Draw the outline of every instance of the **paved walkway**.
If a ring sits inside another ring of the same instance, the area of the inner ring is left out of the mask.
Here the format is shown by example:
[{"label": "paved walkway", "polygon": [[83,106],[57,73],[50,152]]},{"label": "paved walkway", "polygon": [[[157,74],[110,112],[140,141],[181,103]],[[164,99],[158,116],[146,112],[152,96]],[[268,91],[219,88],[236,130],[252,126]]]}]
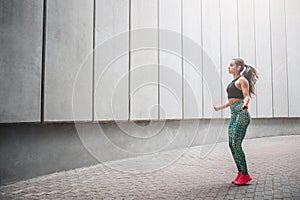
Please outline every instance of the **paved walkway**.
[{"label": "paved walkway", "polygon": [[0,186],[0,199],[296,199],[300,199],[300,136],[286,136],[279,137],[244,140],[244,148],[247,155],[248,167],[253,179],[247,186],[237,186],[231,183],[236,171],[227,143],[220,143],[213,146],[195,147],[183,150],[177,150],[107,163],[85,168],[56,173],[8,185]]}]

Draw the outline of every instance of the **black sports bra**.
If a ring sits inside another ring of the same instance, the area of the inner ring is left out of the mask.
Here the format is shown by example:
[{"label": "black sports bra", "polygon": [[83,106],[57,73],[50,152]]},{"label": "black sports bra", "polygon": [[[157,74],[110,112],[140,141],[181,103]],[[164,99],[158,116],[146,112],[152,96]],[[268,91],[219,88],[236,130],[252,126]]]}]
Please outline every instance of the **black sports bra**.
[{"label": "black sports bra", "polygon": [[244,99],[244,97],[242,91],[235,86],[235,82],[241,77],[239,77],[235,79],[227,86],[227,90],[226,90],[228,95],[228,99],[231,98],[235,98]]}]

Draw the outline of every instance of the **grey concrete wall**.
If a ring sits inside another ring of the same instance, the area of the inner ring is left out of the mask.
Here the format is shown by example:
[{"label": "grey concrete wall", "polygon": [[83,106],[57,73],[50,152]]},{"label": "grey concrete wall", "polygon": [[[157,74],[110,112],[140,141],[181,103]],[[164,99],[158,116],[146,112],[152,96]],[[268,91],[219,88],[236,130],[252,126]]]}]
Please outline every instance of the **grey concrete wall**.
[{"label": "grey concrete wall", "polygon": [[182,1],[182,30],[183,36],[182,45],[183,67],[183,95],[183,118],[187,119],[196,118],[203,118],[203,93],[202,64],[203,58],[202,54],[203,52],[201,47],[202,45],[202,30],[201,23],[202,19],[200,14],[202,7],[200,1],[196,0],[192,0],[188,1]]},{"label": "grey concrete wall", "polygon": [[221,90],[224,90],[221,87],[221,82],[220,59],[221,59],[220,52],[221,48],[220,43],[221,43],[220,32],[220,19],[219,15],[220,11],[220,1],[216,0],[202,0],[202,36],[203,44],[202,42],[203,54],[203,114],[204,118],[216,118],[221,117],[221,112],[216,112],[211,108],[213,104],[217,105],[221,105]]},{"label": "grey concrete wall", "polygon": [[273,101],[272,98],[272,47],[270,35],[271,33],[270,10],[270,1],[266,0],[259,1],[254,1],[255,19],[254,24],[255,22],[255,37],[257,38],[255,42],[256,50],[256,63],[257,69],[261,75],[259,82],[257,86],[257,116],[267,118],[273,117],[273,110],[272,106],[265,106],[268,105],[272,105]]},{"label": "grey concrete wall", "polygon": [[159,69],[158,66],[158,30],[157,32],[158,24],[158,0],[131,0],[130,21],[131,19],[130,30],[134,31],[130,35],[130,112],[130,119],[135,120],[140,120],[159,119],[159,110],[158,103],[159,105],[158,74]]},{"label": "grey concrete wall", "polygon": [[94,120],[127,120],[129,117],[129,43],[129,0],[113,0],[109,1],[103,0],[96,0],[95,21],[95,76],[94,89],[95,93],[94,110],[95,115]]},{"label": "grey concrete wall", "polygon": [[41,81],[42,47],[43,13],[43,1],[37,0],[0,0],[0,122],[34,122],[40,120],[41,108]]},{"label": "grey concrete wall", "polygon": [[[0,124],[0,179],[2,184],[63,170],[92,165],[102,162],[106,163],[109,161],[127,158],[136,156],[153,154],[172,149],[182,149],[197,145],[204,145],[207,147],[202,151],[198,153],[202,156],[207,155],[213,148],[215,143],[220,142],[227,141],[227,130],[228,120],[184,120],[160,122],[118,123],[111,123],[99,124],[95,123],[59,124],[54,123],[50,124]],[[253,119],[247,133],[246,139],[261,137],[291,135],[300,133],[300,119],[289,119]]]},{"label": "grey concrete wall", "polygon": [[79,0],[49,0],[47,6],[46,41],[45,74],[45,100],[44,105],[45,115],[44,117],[45,121],[55,121],[92,120],[92,109],[93,51],[93,1]]},{"label": "grey concrete wall", "polygon": [[286,1],[286,18],[287,40],[287,54],[288,58],[287,62],[288,68],[288,89],[289,95],[288,94],[289,103],[289,116],[294,117],[299,117],[300,113],[300,103],[299,99],[300,95],[299,84],[300,86],[300,80],[298,76],[299,55],[300,49],[300,42],[299,38],[300,32],[300,26],[298,25],[300,21],[300,1],[294,0],[290,1]]},{"label": "grey concrete wall", "polygon": [[[252,65],[256,67],[257,66],[256,59],[256,49],[255,42],[256,38],[255,34],[254,9],[255,11],[254,5],[254,1],[252,0],[247,0],[243,1],[238,1],[238,7],[237,5],[238,15],[238,27],[239,39],[238,37],[239,45],[239,57],[240,57],[244,58],[245,62]],[[250,103],[249,110],[251,113],[253,118],[257,116],[256,102],[256,98],[253,98]]]},{"label": "grey concrete wall", "polygon": [[288,79],[287,74],[287,63],[286,44],[287,46],[286,39],[287,41],[286,35],[286,31],[285,24],[286,26],[285,15],[285,0],[274,0],[270,5],[270,10],[271,32],[272,56],[272,71],[273,79],[272,77],[273,99],[273,117],[288,117],[289,113],[288,104],[288,87],[287,83]]},{"label": "grey concrete wall", "polygon": [[[182,39],[180,34],[182,30],[181,16],[182,16],[181,10],[182,6],[181,4],[181,0],[167,0],[163,1],[159,1],[159,10],[158,14],[159,18],[159,29],[166,30],[168,31],[160,31],[159,34],[159,90],[160,119],[181,119],[183,116],[182,103],[183,105],[182,89],[183,85],[182,78],[183,71],[182,66]],[[177,34],[171,34],[168,32],[176,32]]]},{"label": "grey concrete wall", "polygon": [[[228,1],[208,0],[199,1],[139,0],[126,1],[116,0],[107,2],[103,0],[91,1],[80,0],[18,1],[1,0],[0,65],[0,122],[36,122],[41,120],[48,121],[97,121],[126,120],[212,118],[226,118],[230,116],[229,111],[214,112],[211,104],[221,104],[227,100],[225,89],[231,78],[226,69],[231,58],[241,56],[250,64],[257,68],[261,77],[257,84],[257,96],[251,100],[250,109],[253,118],[300,117],[300,96],[297,88],[300,59],[298,55],[299,49],[299,1],[295,0],[262,0]],[[45,31],[45,42],[43,42],[43,26]],[[45,51],[44,66],[41,58]],[[42,69],[46,69],[43,77]],[[44,1],[46,8],[43,13]],[[164,50],[174,51],[173,54]]]},{"label": "grey concrete wall", "polygon": [[74,125],[66,124],[54,124],[50,125],[32,124],[7,124],[9,125],[0,124],[0,153],[1,151],[0,160],[0,176],[1,183],[5,183],[28,178],[63,170],[90,165],[97,163],[93,158],[86,150],[78,138]]},{"label": "grey concrete wall", "polygon": [[[230,81],[231,81],[232,77],[228,75],[228,58],[233,57],[239,57],[239,31],[237,27],[238,27],[238,12],[232,12],[231,14],[227,14],[232,10],[236,10],[238,1],[234,0],[229,0],[225,1],[220,1],[220,15],[221,25],[220,29],[221,33],[221,38],[227,38],[221,40],[221,56],[222,54],[221,61],[221,65],[222,83],[221,88],[225,88]],[[224,89],[221,93],[222,99],[222,103],[228,102],[227,101],[227,97],[226,92]],[[222,117],[225,117],[230,116],[230,110],[228,109],[224,109],[226,110],[222,110]]]}]

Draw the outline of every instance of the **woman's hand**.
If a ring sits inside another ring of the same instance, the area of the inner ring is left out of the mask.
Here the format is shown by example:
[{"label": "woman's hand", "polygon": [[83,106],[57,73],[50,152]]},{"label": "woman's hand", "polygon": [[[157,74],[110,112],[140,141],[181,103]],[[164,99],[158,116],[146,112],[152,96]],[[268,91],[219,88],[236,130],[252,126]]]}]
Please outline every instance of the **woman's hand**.
[{"label": "woman's hand", "polygon": [[242,110],[243,112],[247,112],[248,108],[248,105],[247,104],[242,106]]},{"label": "woman's hand", "polygon": [[224,105],[218,106],[213,105],[215,111],[218,111],[228,107],[230,104],[229,102],[226,102]]},{"label": "woman's hand", "polygon": [[221,109],[217,107],[218,106],[213,105],[215,111],[219,111]]}]

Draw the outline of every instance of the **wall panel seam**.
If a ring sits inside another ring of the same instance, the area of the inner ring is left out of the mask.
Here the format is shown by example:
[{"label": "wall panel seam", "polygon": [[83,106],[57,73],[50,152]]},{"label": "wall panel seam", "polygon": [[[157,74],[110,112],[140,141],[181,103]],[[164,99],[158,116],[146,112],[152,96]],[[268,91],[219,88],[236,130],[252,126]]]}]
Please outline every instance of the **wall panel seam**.
[{"label": "wall panel seam", "polygon": [[44,123],[45,111],[45,69],[46,61],[45,63],[46,57],[46,37],[47,31],[46,27],[47,23],[47,0],[44,0],[43,9],[43,14],[42,33],[42,57],[41,76],[41,105],[40,110],[41,108],[40,118],[40,122],[43,123]]},{"label": "wall panel seam", "polygon": [[131,0],[129,0],[129,4],[128,8],[129,14],[129,22],[128,26],[129,30],[129,36],[128,34],[129,39],[129,43],[128,54],[129,58],[128,59],[128,121],[130,121],[131,115],[131,20],[132,22],[131,15],[131,2],[132,4]]},{"label": "wall panel seam", "polygon": [[96,20],[96,0],[94,0],[93,3],[93,48],[92,46],[93,50],[92,67],[92,121],[95,121],[95,44],[96,40],[95,42]]},{"label": "wall panel seam", "polygon": [[202,118],[204,118],[204,80],[203,71],[204,73],[203,68],[204,68],[203,66],[204,62],[203,59],[204,55],[203,46],[203,0],[201,0],[200,2],[201,10],[200,8],[201,12],[201,15],[200,13],[201,21],[200,19],[201,23],[201,80],[202,84],[201,82],[202,92]]},{"label": "wall panel seam", "polygon": [[181,0],[181,67],[182,71],[181,69],[182,82],[181,86],[182,91],[181,96],[182,100],[181,104],[182,102],[182,109],[181,116],[182,114],[182,119],[184,119],[184,101],[185,103],[184,95],[184,91],[185,93],[184,88],[184,57],[183,52],[184,54],[183,43],[183,38],[184,40],[183,33],[184,33],[183,30],[184,23],[183,14],[183,0]]},{"label": "wall panel seam", "polygon": [[157,41],[157,65],[158,69],[157,72],[158,78],[157,76],[158,86],[157,84],[158,90],[158,97],[157,95],[158,99],[157,98],[158,106],[158,115],[157,117],[159,121],[161,117],[160,114],[160,110],[161,108],[160,103],[161,105],[160,97],[161,99],[160,92],[160,77],[161,79],[160,74],[160,36],[159,38],[160,34],[160,22],[159,24],[160,17],[159,12],[160,14],[160,5],[159,7],[160,0],[157,0],[157,38],[158,36]]}]

